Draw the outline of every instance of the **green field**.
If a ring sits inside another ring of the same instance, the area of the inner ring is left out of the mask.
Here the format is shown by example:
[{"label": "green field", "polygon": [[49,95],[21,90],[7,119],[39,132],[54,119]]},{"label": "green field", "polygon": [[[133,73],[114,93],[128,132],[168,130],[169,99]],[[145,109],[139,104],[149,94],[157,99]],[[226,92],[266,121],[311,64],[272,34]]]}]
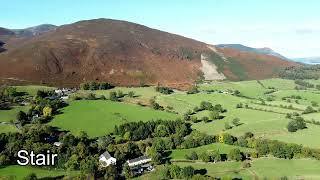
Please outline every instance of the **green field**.
[{"label": "green field", "polygon": [[19,130],[14,126],[15,125],[10,124],[0,124],[0,133],[16,132]]},{"label": "green field", "polygon": [[126,96],[130,91],[134,92],[134,98],[129,98],[131,97],[125,96],[123,99],[122,97],[123,101],[133,103],[139,103],[137,102],[144,103],[148,103],[151,98],[162,95],[161,93],[155,91],[155,87],[131,87],[133,88],[125,87],[115,87],[115,88],[108,90],[97,90],[93,91],[87,90],[81,90],[76,93],[76,95],[81,96],[79,97],[84,96],[89,93],[97,94],[95,95],[98,97],[103,95],[108,99],[111,91],[116,91],[114,92],[122,91]]},{"label": "green field", "polygon": [[224,177],[241,178],[247,180],[258,178],[261,179],[265,178],[276,179],[286,176],[290,179],[320,179],[320,162],[316,160],[302,159],[290,160],[270,158],[261,158],[255,160],[251,163],[251,167],[246,169],[242,168],[240,162],[233,162],[209,163],[190,163],[184,162],[174,163],[182,167],[185,166],[192,165],[196,169],[207,169],[207,175],[215,177]]},{"label": "green field", "polygon": [[253,151],[253,149],[240,147],[236,146],[229,145],[225,144],[217,143],[213,143],[215,144],[211,144],[194,148],[186,149],[180,149],[172,150],[172,152],[169,156],[173,159],[171,160],[181,160],[185,159],[185,155],[190,155],[193,151],[197,153],[198,155],[204,152],[209,152],[214,150],[218,150],[220,154],[228,154],[232,149],[237,148],[241,150],[239,151],[245,152],[249,152]]},{"label": "green field", "polygon": [[69,172],[58,170],[49,170],[31,167],[14,165],[12,166],[0,167],[0,179],[10,179],[21,180],[25,177],[31,173],[35,173],[36,174],[38,178],[53,177],[64,176],[62,175],[70,176],[74,176],[78,174],[78,172]]},{"label": "green field", "polygon": [[265,177],[278,178],[283,176],[287,176],[291,179],[320,179],[320,161],[315,160],[303,159],[287,160],[283,159],[279,159],[259,158],[261,159],[254,160],[250,169],[250,170],[254,172],[260,177]]},{"label": "green field", "polygon": [[37,91],[39,90],[46,91],[50,91],[55,89],[57,88],[45,86],[31,85],[27,85],[29,86],[15,86],[15,88],[16,88],[18,92],[24,92],[28,93],[28,94],[33,96],[36,95]]},{"label": "green field", "polygon": [[204,162],[198,163],[178,162],[174,164],[181,166],[180,167],[190,166],[188,165],[190,165],[199,170],[204,169],[208,170],[206,174],[213,177],[236,178],[241,178],[245,180],[253,179],[253,175],[248,171],[246,169],[242,169],[241,167],[241,163],[239,162],[229,162],[209,163],[202,163]]},{"label": "green field", "polygon": [[0,122],[7,122],[14,121],[16,120],[16,116],[20,110],[21,111],[27,112],[30,107],[26,106],[14,106],[13,108],[12,106],[10,110],[0,110]]},{"label": "green field", "polygon": [[112,132],[115,126],[126,122],[135,121],[148,121],[154,119],[173,120],[179,117],[175,114],[161,111],[154,110],[147,107],[143,107],[135,105],[109,101],[97,100],[83,100],[79,101],[74,101],[68,106],[62,110],[62,114],[56,116],[50,123],[50,125],[61,128],[61,129],[70,131],[75,134],[79,134],[80,131],[84,131],[88,133],[89,136],[93,137],[106,135],[108,133]]}]

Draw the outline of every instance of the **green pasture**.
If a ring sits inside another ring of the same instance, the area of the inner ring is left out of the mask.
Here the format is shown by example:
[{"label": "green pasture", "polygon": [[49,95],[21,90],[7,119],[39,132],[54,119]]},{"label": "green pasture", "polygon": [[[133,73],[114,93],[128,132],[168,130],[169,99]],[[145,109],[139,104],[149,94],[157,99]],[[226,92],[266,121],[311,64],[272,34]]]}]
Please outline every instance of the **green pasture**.
[{"label": "green pasture", "polygon": [[79,134],[80,131],[84,131],[88,133],[89,136],[93,137],[106,135],[114,130],[115,125],[120,125],[127,122],[136,121],[146,121],[160,119],[167,120],[171,120],[176,119],[178,115],[162,111],[157,111],[152,109],[148,107],[143,107],[136,105],[129,104],[104,100],[83,100],[79,101],[74,101],[68,106],[62,110],[62,114],[56,116],[49,124],[53,126],[61,128],[61,129],[70,131],[75,134]]},{"label": "green pasture", "polygon": [[0,133],[6,133],[13,132],[17,132],[18,130],[14,125],[10,124],[0,124]]},{"label": "green pasture", "polygon": [[54,87],[43,86],[35,85],[28,85],[26,86],[14,86],[17,90],[19,92],[24,92],[28,93],[28,94],[33,96],[36,95],[36,94],[38,90],[47,91],[51,91],[57,89]]},{"label": "green pasture", "polygon": [[0,110],[0,122],[6,122],[15,121],[16,119],[16,117],[19,111],[27,112],[28,111],[30,107],[28,106],[12,106],[14,107],[10,107],[12,108],[8,110]]},{"label": "green pasture", "polygon": [[194,148],[186,149],[176,149],[171,151],[173,152],[169,155],[172,159],[173,160],[181,160],[186,159],[185,157],[186,155],[190,155],[193,151],[200,155],[201,153],[208,152],[215,150],[218,150],[220,154],[227,154],[231,151],[230,150],[237,148],[241,150],[239,151],[245,152],[249,152],[254,151],[253,149],[236,146],[219,143],[215,143],[207,145],[206,145]]},{"label": "green pasture", "polygon": [[74,176],[78,174],[79,173],[74,171],[72,172],[68,172],[61,170],[50,170],[38,168],[31,167],[25,166],[11,165],[13,166],[8,166],[0,167],[0,179],[8,179],[21,180],[25,177],[31,173],[35,173],[36,174],[38,178],[46,178],[51,177],[51,178],[55,177],[64,176]]}]

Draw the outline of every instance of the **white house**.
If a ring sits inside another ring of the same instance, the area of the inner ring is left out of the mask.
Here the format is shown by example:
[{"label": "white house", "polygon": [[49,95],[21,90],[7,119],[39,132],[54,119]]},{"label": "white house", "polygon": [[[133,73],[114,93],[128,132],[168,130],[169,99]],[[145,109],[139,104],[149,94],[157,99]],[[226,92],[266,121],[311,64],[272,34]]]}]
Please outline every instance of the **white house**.
[{"label": "white house", "polygon": [[64,144],[61,142],[54,142],[54,144],[53,145],[57,147],[59,147]]},{"label": "white house", "polygon": [[62,96],[63,95],[63,91],[61,89],[57,89],[53,91],[59,96]]},{"label": "white house", "polygon": [[114,165],[116,164],[116,160],[113,156],[112,158],[108,151],[105,151],[104,153],[100,155],[99,160],[100,163],[102,167],[106,167],[112,164]]},{"label": "white house", "polygon": [[128,160],[127,161],[127,162],[130,168],[131,167],[132,167],[145,164],[151,162],[152,159],[146,156],[142,156],[134,159]]}]

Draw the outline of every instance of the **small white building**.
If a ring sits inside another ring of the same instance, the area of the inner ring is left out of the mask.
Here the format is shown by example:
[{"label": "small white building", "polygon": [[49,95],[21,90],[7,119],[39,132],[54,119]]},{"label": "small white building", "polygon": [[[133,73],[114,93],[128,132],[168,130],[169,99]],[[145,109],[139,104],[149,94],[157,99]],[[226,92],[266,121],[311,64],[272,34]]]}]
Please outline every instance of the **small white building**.
[{"label": "small white building", "polygon": [[131,167],[132,167],[145,164],[151,162],[152,159],[146,156],[142,156],[134,159],[128,160],[127,159],[128,166]]},{"label": "small white building", "polygon": [[108,151],[105,151],[104,153],[100,155],[99,160],[100,163],[102,167],[106,167],[112,164],[113,165],[117,164],[116,163],[116,160],[113,156],[112,158]]},{"label": "small white building", "polygon": [[59,147],[64,144],[61,142],[54,142],[54,144],[53,145],[57,147]]},{"label": "small white building", "polygon": [[53,91],[59,96],[62,96],[63,95],[63,91],[61,89],[57,89]]}]

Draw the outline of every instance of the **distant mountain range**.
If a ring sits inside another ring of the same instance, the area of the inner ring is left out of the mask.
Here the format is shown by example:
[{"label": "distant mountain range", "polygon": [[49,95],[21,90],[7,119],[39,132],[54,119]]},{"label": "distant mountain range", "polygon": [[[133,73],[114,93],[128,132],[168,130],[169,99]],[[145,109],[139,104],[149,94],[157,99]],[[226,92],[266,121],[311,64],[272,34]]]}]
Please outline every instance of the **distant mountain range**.
[{"label": "distant mountain range", "polygon": [[192,39],[129,22],[109,19],[94,19],[81,21],[67,25],[57,26],[47,24],[25,29],[15,30],[0,28],[0,67],[0,84],[47,84],[55,86],[77,86],[81,83],[91,81],[108,82],[119,86],[154,85],[159,84],[172,87],[181,88],[189,87],[200,79],[211,80],[220,80],[225,78],[233,80],[263,79],[277,76],[278,70],[285,67],[298,66],[298,64],[290,61],[268,49],[250,49],[237,45],[246,51],[235,48],[226,47],[221,45],[217,47]]},{"label": "distant mountain range", "polygon": [[276,52],[269,48],[254,48],[242,45],[243,44],[218,44],[217,47],[222,48],[229,48],[236,49],[240,51],[247,52],[257,53],[260,54],[269,55],[281,58],[282,59],[287,59],[287,58],[280,54]]},{"label": "distant mountain range", "polygon": [[53,30],[57,28],[57,26],[49,24],[43,24],[41,25],[40,25],[23,29],[11,29],[1,28],[0,26],[0,37],[3,36],[9,36],[26,37],[30,37],[39,35],[49,31]]},{"label": "distant mountain range", "polygon": [[309,57],[305,58],[295,58],[291,60],[301,63],[308,64],[320,64],[320,57]]}]

